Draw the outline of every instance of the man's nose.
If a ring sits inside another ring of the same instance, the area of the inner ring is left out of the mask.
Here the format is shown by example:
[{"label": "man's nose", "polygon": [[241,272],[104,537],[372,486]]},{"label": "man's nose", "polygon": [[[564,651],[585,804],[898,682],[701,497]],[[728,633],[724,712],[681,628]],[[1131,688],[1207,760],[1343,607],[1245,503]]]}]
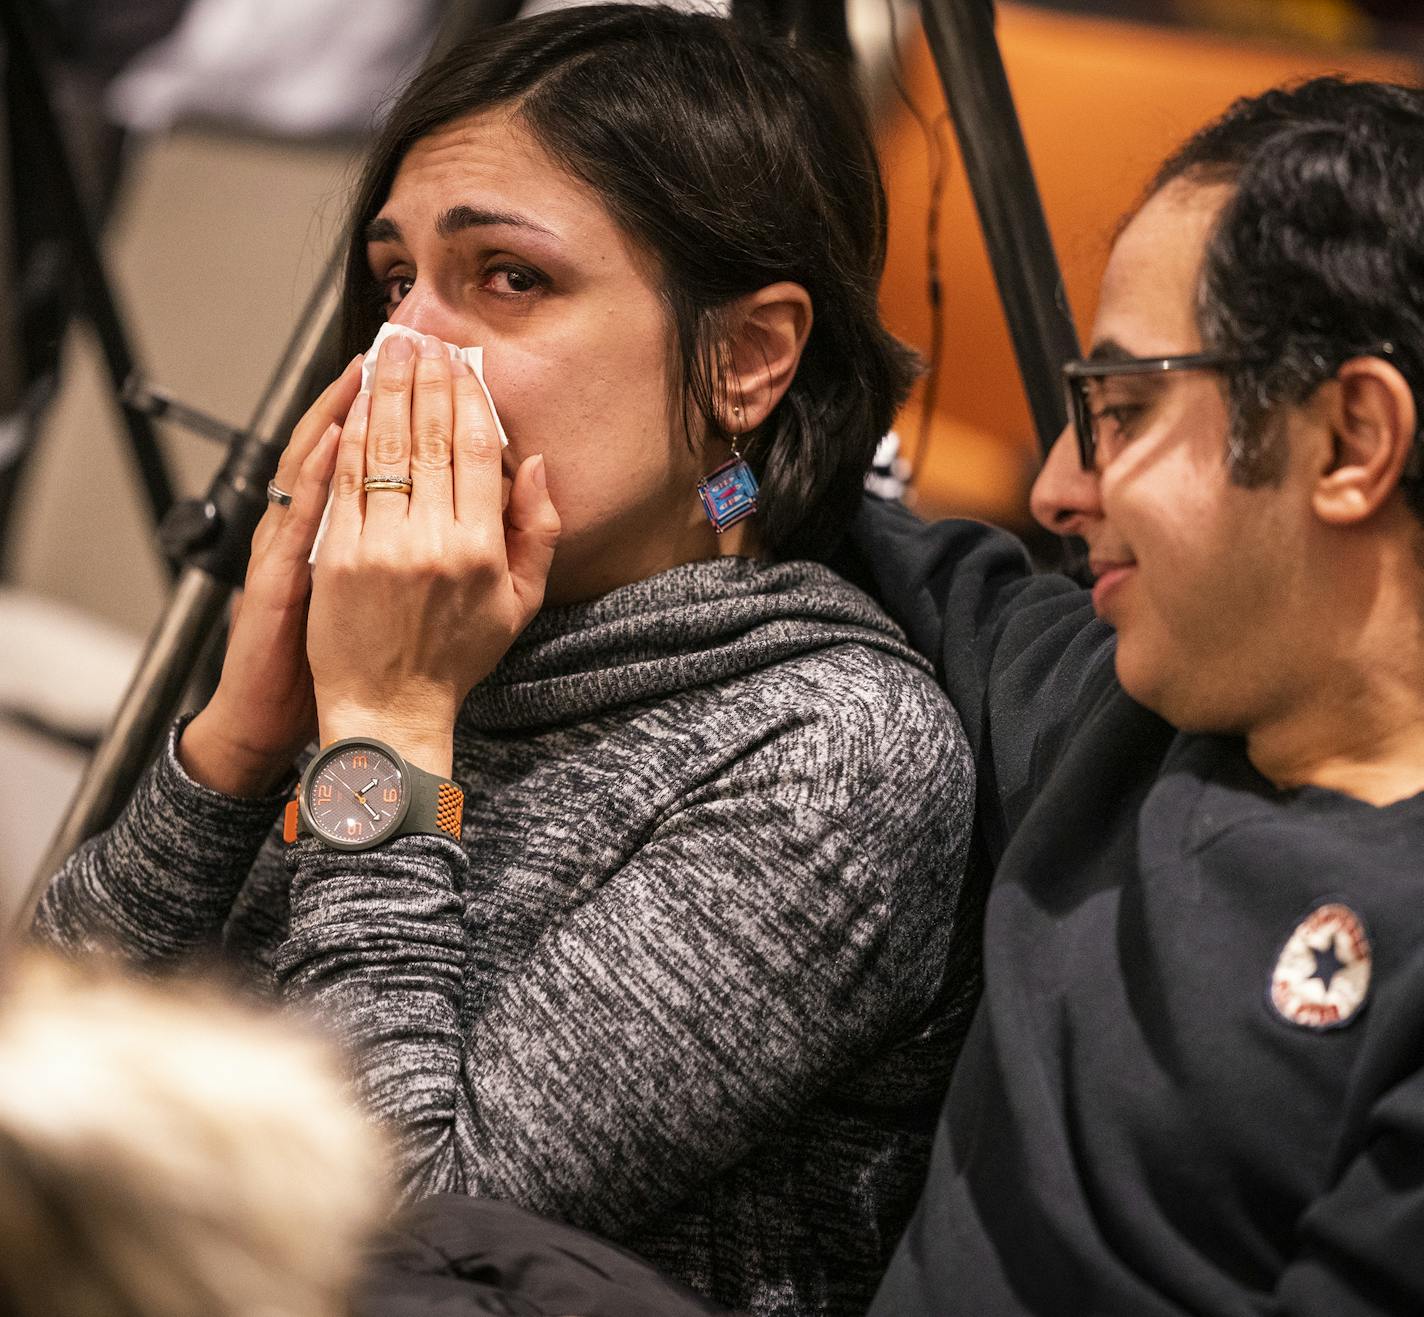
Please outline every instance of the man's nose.
[{"label": "man's nose", "polygon": [[1081,465],[1076,437],[1071,424],[1058,435],[1031,490],[1030,508],[1035,519],[1048,530],[1059,536],[1081,534],[1085,523],[1101,514],[1098,471],[1084,471]]}]

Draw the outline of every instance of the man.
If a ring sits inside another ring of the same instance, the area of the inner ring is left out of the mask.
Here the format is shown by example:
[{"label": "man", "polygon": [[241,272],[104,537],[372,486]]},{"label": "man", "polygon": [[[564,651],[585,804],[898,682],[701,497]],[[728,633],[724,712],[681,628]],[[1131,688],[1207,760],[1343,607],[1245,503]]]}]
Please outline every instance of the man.
[{"label": "man", "polygon": [[1076,422],[1058,440],[1033,491],[1033,512],[1051,530],[1085,539],[1095,582],[1090,596],[1060,578],[1030,576],[1012,540],[962,522],[924,528],[893,509],[866,509],[858,540],[878,592],[937,661],[979,756],[982,841],[997,869],[985,920],[985,990],[941,1123],[926,1192],[872,1310],[874,1317],[937,1314],[1389,1313],[1424,1310],[1424,496],[1424,93],[1327,79],[1239,102],[1168,161],[1119,237],[1105,273],[1089,359],[1067,369]]}]

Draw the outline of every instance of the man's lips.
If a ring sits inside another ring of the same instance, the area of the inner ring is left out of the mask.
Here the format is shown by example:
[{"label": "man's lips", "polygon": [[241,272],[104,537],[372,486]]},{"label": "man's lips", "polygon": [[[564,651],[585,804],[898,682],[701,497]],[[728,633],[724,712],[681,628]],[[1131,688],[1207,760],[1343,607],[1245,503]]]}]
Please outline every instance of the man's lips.
[{"label": "man's lips", "polygon": [[1094,581],[1092,596],[1094,608],[1099,616],[1103,616],[1106,604],[1111,594],[1128,576],[1135,569],[1136,563],[1131,560],[1114,561],[1091,559],[1089,565]]}]

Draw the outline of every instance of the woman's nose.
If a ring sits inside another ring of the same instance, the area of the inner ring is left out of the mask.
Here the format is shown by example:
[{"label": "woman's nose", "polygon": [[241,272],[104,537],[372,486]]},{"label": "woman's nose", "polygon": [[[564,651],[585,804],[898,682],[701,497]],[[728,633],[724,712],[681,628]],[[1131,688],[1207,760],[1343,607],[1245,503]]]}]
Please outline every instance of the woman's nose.
[{"label": "woman's nose", "polygon": [[1101,514],[1099,475],[1097,471],[1084,471],[1080,461],[1076,437],[1070,424],[1058,435],[1031,490],[1030,508],[1035,519],[1048,530],[1058,535],[1081,534],[1085,523]]},{"label": "woman's nose", "polygon": [[411,330],[462,346],[479,341],[469,337],[468,327],[462,329],[457,320],[439,298],[425,289],[417,282],[392,310],[388,318],[391,322]]}]

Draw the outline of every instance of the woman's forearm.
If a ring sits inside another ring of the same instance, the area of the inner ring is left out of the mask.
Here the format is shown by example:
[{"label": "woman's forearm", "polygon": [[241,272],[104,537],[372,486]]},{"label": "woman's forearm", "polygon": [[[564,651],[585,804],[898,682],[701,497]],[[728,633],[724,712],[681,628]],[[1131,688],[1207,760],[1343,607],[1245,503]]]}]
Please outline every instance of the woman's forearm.
[{"label": "woman's forearm", "polygon": [[114,826],[76,851],[48,884],[31,928],[35,939],[69,952],[101,950],[141,965],[175,961],[215,940],[283,802],[280,796],[237,798],[206,788],[188,776],[175,753],[180,723]]},{"label": "woman's forearm", "polygon": [[378,849],[354,854],[324,848],[317,841],[299,841],[292,850],[293,877],[289,937],[278,952],[274,967],[285,998],[315,1009],[352,1055],[355,1090],[362,1103],[393,1135],[400,1188],[407,1197],[466,1189],[453,1135],[463,1049],[461,1034],[462,991],[466,949],[461,892],[470,861],[455,842],[425,835],[400,838]]}]

